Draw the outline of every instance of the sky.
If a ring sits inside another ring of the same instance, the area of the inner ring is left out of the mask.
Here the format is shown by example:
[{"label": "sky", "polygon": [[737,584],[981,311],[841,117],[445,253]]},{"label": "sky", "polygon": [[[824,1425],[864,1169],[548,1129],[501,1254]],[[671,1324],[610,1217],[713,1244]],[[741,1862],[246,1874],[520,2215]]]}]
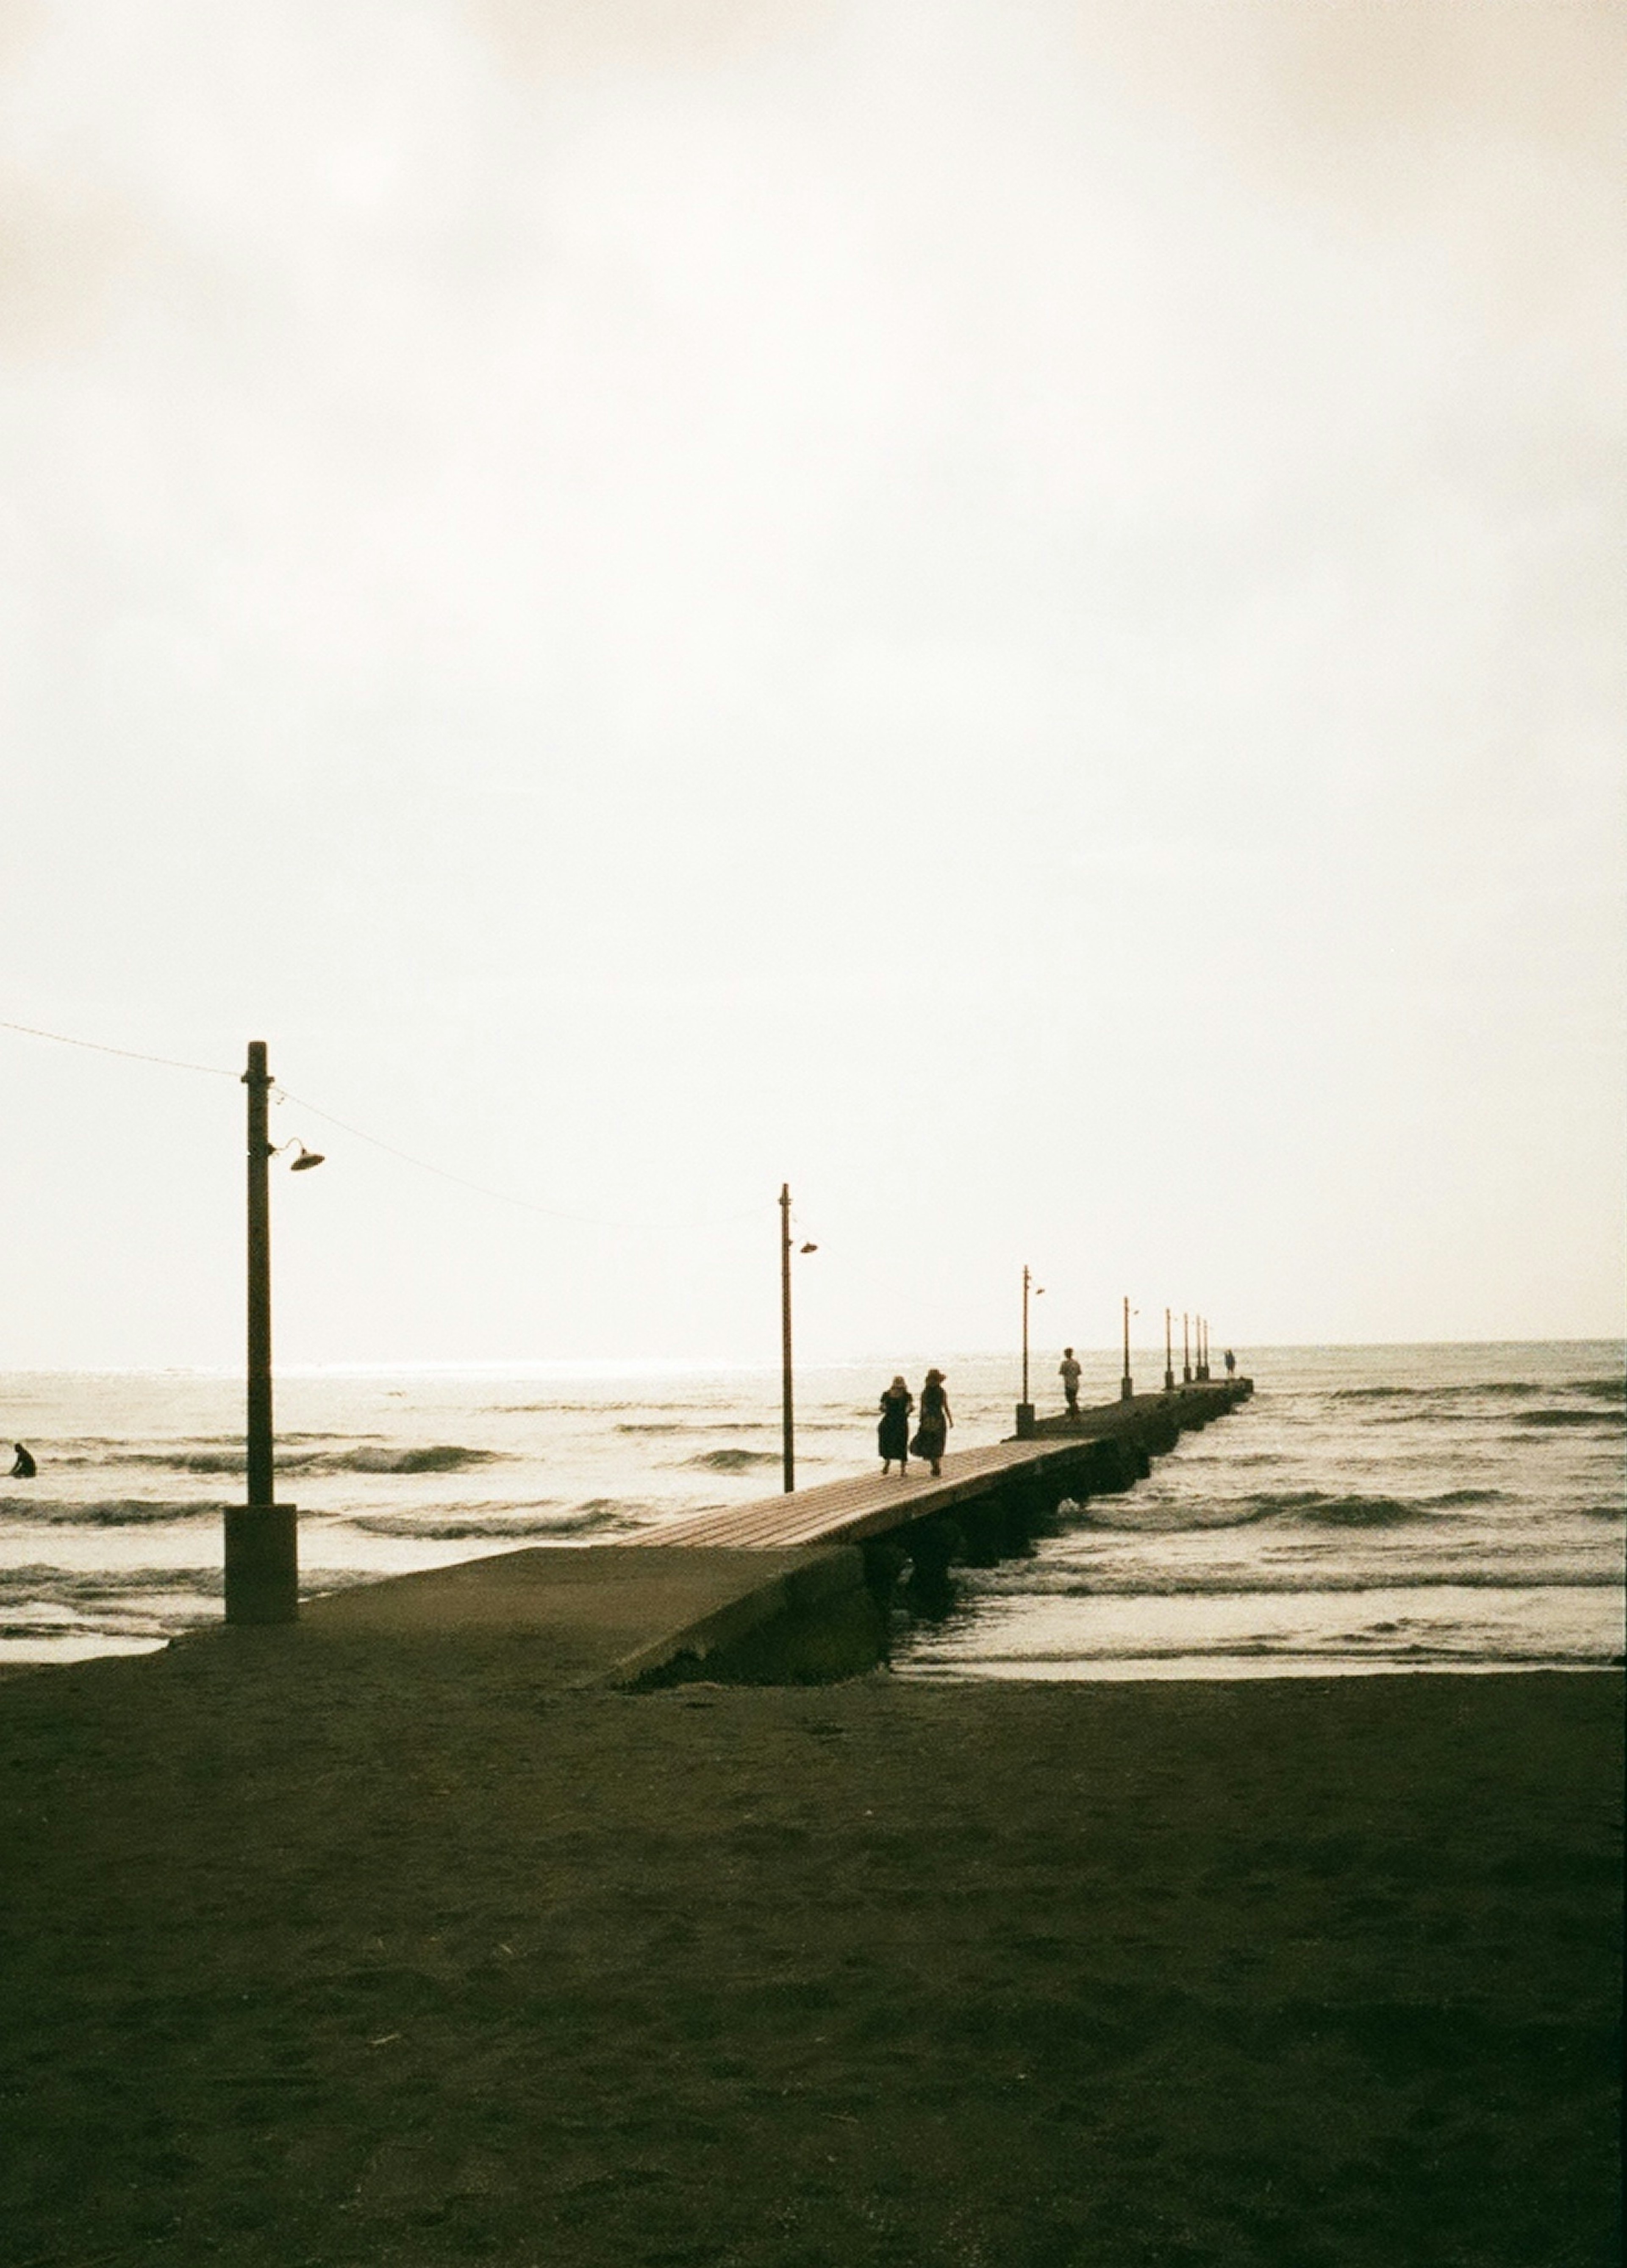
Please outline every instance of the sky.
[{"label": "sky", "polygon": [[1047,1290],[1035,1335],[1106,1346],[1127,1294],[1152,1344],[1167,1305],[1210,1315],[1217,1345],[1610,1335],[1622,1329],[1625,819],[1620,537],[1627,17],[1576,0],[0,0],[0,1020],[203,1068],[151,1064],[0,1030],[0,1366],[232,1366],[241,1352],[244,1048],[261,1037],[289,1091],[274,1123],[328,1162],[274,1187],[277,1350],[286,1363],[775,1358],[779,1185],[794,1190],[799,1346],[811,1358],[1011,1344],[1025,1262]]}]

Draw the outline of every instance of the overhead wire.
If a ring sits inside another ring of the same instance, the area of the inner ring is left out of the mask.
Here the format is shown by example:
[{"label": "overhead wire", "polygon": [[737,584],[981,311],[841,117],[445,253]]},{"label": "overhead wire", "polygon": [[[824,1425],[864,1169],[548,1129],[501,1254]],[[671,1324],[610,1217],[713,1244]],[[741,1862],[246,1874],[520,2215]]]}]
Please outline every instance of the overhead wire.
[{"label": "overhead wire", "polygon": [[763,1202],[725,1214],[693,1219],[681,1223],[655,1223],[583,1213],[526,1199],[429,1162],[343,1121],[303,1098],[275,1081],[272,1093],[345,1133],[423,1171],[495,1200],[550,1218],[585,1226],[661,1234],[679,1226],[694,1228],[725,1225],[766,1211]]},{"label": "overhead wire", "polygon": [[[639,1233],[665,1234],[681,1229],[725,1226],[762,1213],[767,1207],[761,1203],[726,1213],[682,1222],[650,1223],[584,1213],[522,1197],[438,1166],[349,1123],[273,1081],[273,1094],[358,1140],[420,1170],[497,1202],[548,1218],[579,1225]],[[238,1071],[107,1044],[0,1019],[0,1029],[106,1055],[242,1082]]]},{"label": "overhead wire", "polygon": [[55,1043],[202,1074],[239,1079],[241,1074],[213,1065],[206,1065],[91,1041],[0,1019],[0,1028],[46,1040]]}]

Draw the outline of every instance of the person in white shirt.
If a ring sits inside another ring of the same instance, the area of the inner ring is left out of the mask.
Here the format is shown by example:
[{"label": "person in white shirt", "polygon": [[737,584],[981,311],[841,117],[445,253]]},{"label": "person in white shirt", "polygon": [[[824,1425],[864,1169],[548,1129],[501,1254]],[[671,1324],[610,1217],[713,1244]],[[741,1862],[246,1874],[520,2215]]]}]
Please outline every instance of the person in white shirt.
[{"label": "person in white shirt", "polygon": [[1064,1384],[1067,1412],[1071,1414],[1078,1414],[1080,1366],[1074,1357],[1071,1346],[1064,1349],[1064,1359],[1059,1366],[1059,1373]]}]

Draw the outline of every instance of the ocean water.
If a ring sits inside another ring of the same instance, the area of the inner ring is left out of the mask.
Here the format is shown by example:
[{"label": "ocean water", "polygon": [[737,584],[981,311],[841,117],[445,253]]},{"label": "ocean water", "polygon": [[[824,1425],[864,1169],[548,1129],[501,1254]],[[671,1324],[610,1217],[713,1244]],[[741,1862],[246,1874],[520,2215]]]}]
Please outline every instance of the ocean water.
[{"label": "ocean water", "polygon": [[[1601,1666],[1623,1658],[1623,1351],[1620,1342],[1238,1351],[1257,1388],[1252,1403],[1179,1445],[1136,1490],[1071,1509],[1028,1557],[962,1575],[946,1618],[900,1626],[894,1668],[913,1677],[1091,1678]],[[302,1587],[311,1594],[537,1542],[613,1542],[688,1512],[775,1493],[779,1484],[778,1372],[556,1365],[451,1371],[283,1373],[277,1389],[279,1497],[300,1506]],[[221,1512],[242,1496],[242,1383],[227,1376],[170,1373],[0,1377],[0,1432],[34,1451],[37,1478],[0,1482],[0,1667],[148,1649],[221,1614]],[[875,1397],[896,1367],[919,1383],[926,1360],[887,1357],[799,1374],[798,1476],[807,1486],[872,1466]],[[1010,1357],[941,1355],[958,1422],[952,1449],[1008,1435],[1019,1383]],[[1086,1402],[1115,1397],[1116,1357],[1086,1357]],[[1056,1402],[1054,1352],[1034,1369],[1041,1408]],[[1162,1360],[1147,1356],[1137,1377],[1156,1383]]]}]

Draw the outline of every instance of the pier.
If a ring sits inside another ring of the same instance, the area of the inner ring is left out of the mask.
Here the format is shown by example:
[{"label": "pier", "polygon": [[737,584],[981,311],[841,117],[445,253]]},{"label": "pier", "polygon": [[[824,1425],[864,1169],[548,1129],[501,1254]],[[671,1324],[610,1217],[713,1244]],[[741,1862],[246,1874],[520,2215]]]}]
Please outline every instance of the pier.
[{"label": "pier", "polygon": [[989,1565],[1027,1551],[1037,1536],[1056,1530],[1061,1506],[1130,1489],[1182,1436],[1228,1413],[1253,1393],[1252,1381],[1239,1379],[1129,1397],[1101,1407],[1025,1422],[1022,1437],[946,1455],[940,1475],[861,1476],[691,1515],[615,1546],[534,1546],[317,1598],[305,1604],[298,1628],[313,1642],[388,1635],[405,1644],[478,1635],[524,1643],[531,1674],[548,1685],[667,1683],[696,1677],[758,1683],[818,1683],[861,1673],[885,1656],[889,1605],[898,1587],[925,1605],[943,1599],[954,1565]]}]

